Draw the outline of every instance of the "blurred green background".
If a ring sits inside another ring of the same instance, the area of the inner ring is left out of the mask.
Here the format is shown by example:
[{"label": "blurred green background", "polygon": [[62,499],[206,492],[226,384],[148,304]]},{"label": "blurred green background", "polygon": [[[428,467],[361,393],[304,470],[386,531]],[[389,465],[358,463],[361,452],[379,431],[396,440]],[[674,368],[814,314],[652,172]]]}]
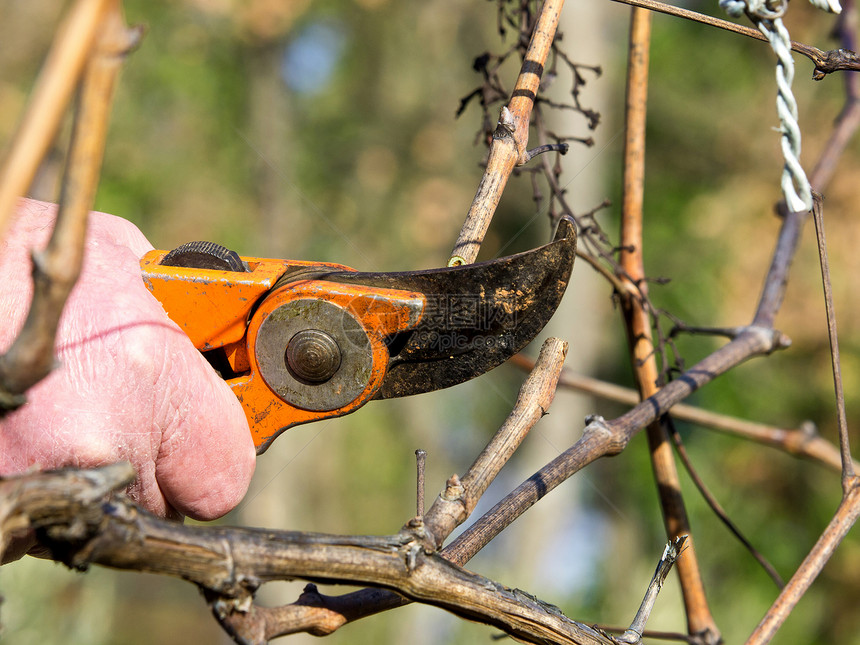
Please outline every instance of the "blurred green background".
[{"label": "blurred green background", "polygon": [[[134,220],[157,248],[171,248],[190,239],[211,239],[245,254],[338,262],[363,270],[405,270],[444,265],[479,180],[484,149],[475,143],[481,116],[476,104],[455,120],[458,101],[480,83],[471,61],[486,50],[501,51],[494,3],[461,0],[410,2],[387,0],[190,0],[176,2],[125,2],[128,22],[147,24],[147,36],[127,62],[118,91],[96,208]],[[649,274],[673,279],[651,289],[655,303],[694,325],[740,325],[750,321],[778,226],[772,211],[781,163],[775,126],[773,56],[765,45],[663,16],[654,19],[646,208],[646,260]],[[506,366],[452,390],[369,405],[350,417],[291,429],[261,459],[248,497],[223,523],[339,533],[392,534],[414,513],[414,449],[428,450],[427,494],[431,499],[453,472],[462,473],[512,406],[523,374]],[[470,568],[559,605],[568,615],[588,623],[624,624],[635,612],[664,540],[643,436],[618,457],[597,464],[556,490],[469,563]],[[3,638],[7,643],[124,644],[227,642],[190,584],[164,578],[97,569],[80,576],[51,563],[27,559],[0,569]],[[839,498],[839,477],[831,471],[746,442],[681,425],[693,460],[728,512],[787,578],[830,518]],[[722,412],[791,428],[810,418],[829,438],[835,438],[832,389],[816,256],[810,226],[793,270],[787,300],[776,324],[795,341],[791,350],[742,367],[696,395],[694,402]],[[601,126],[592,134],[579,114],[561,112],[552,125],[558,133],[595,137],[592,149],[578,146],[564,160],[563,180],[574,208],[587,212],[607,196],[618,204],[627,7],[604,3],[568,3],[563,19],[564,49],[577,62],[603,65],[601,78],[586,74],[583,101],[602,110]],[[682,475],[714,613],[728,643],[742,641],[776,596],[774,586],[715,519]],[[608,289],[582,262],[550,332],[572,342],[567,366],[622,383],[631,382],[624,333]],[[825,201],[851,425],[856,428],[859,309],[853,294],[860,229],[854,220],[860,157],[855,143]],[[0,0],[0,141],[8,142],[62,12],[57,3],[40,0]],[[855,530],[774,642],[788,645],[860,643],[860,549]],[[586,413],[617,416],[624,408],[565,391],[489,492],[482,511],[577,439]],[[489,643],[497,631],[460,621],[438,610],[413,606],[352,624],[328,638],[331,643]],[[485,257],[521,251],[547,240],[550,226],[533,204],[529,178],[511,181],[482,252]],[[797,83],[806,167],[811,167],[844,100],[840,77],[812,84],[810,64],[798,58]],[[787,22],[793,37],[828,49],[831,19],[801,5],[792,6]],[[650,627],[684,630],[676,582],[670,579]],[[65,136],[33,187],[33,195],[55,200]],[[265,586],[260,599],[269,604],[293,601],[303,587],[299,582]],[[717,346],[715,340],[682,338],[677,342],[689,365]],[[609,232],[617,231],[617,207],[597,216]],[[551,90],[560,101],[569,80],[559,77]],[[716,3],[688,2],[691,7],[715,14]],[[517,66],[508,64],[504,82],[512,88]]]}]

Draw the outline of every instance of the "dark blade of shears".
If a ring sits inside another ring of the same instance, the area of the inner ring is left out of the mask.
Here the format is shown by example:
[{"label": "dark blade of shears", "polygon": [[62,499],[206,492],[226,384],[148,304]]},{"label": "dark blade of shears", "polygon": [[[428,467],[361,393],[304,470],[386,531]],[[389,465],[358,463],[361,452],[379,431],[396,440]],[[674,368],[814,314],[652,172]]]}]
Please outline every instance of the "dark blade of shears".
[{"label": "dark blade of shears", "polygon": [[474,378],[498,366],[526,346],[544,327],[558,307],[569,281],[576,252],[576,232],[571,218],[563,217],[550,244],[519,254],[476,264],[420,271],[387,273],[341,272],[327,274],[318,278],[330,281],[421,292],[427,297],[427,304],[421,321],[415,329],[388,338],[390,361],[377,399],[401,397],[446,388]]}]

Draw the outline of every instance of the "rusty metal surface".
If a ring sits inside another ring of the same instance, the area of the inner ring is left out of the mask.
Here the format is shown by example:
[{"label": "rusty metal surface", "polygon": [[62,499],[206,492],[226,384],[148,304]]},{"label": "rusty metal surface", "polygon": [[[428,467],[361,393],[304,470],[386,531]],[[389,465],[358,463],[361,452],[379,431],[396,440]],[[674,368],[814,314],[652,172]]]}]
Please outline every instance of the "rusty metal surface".
[{"label": "rusty metal surface", "polygon": [[566,217],[561,220],[552,243],[517,255],[465,266],[400,273],[330,273],[318,279],[342,283],[416,291],[424,294],[427,302],[422,320],[414,329],[389,337],[387,341],[390,357],[387,371],[381,387],[375,398],[382,399],[406,396],[449,387],[471,379],[494,368],[525,347],[543,328],[553,315],[567,287],[575,257],[576,235],[573,221]]},{"label": "rusty metal surface", "polygon": [[[256,342],[256,357],[262,377],[273,391],[283,400],[302,409],[316,411],[335,410],[353,401],[366,387],[371,375],[372,353],[369,339],[361,324],[346,310],[324,300],[301,299],[284,304],[268,315],[260,328]],[[338,354],[338,368],[327,378],[320,382],[310,382],[290,368],[285,353],[295,336],[312,329],[337,341],[338,346],[349,350]]]}]

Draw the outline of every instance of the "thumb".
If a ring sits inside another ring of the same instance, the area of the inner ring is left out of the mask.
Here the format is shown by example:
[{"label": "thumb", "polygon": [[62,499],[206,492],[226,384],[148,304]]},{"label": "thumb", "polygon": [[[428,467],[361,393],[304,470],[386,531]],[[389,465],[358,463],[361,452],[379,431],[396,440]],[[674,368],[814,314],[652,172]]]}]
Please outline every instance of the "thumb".
[{"label": "thumb", "polygon": [[155,465],[155,479],[167,502],[180,512],[197,520],[210,520],[222,516],[236,506],[245,495],[255,468],[255,450],[244,412],[233,392],[191,345],[186,336],[180,332],[171,337],[169,342],[180,346],[179,350],[164,353],[172,359],[162,373],[164,391],[170,392],[155,415],[162,428],[162,439]]}]

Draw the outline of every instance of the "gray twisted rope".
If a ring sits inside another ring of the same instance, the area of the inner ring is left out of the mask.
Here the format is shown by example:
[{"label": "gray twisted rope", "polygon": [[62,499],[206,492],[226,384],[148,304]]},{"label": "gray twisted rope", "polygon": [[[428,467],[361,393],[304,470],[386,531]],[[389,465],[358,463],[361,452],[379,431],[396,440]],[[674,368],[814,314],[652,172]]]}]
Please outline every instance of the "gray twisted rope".
[{"label": "gray twisted rope", "polygon": [[[784,161],[781,185],[786,204],[794,212],[809,211],[812,207],[811,186],[800,162],[801,142],[797,104],[791,89],[794,76],[794,66],[791,54],[791,38],[781,19],[787,7],[787,0],[779,0],[771,4],[764,0],[720,0],[720,5],[730,16],[737,17],[747,13],[768,40],[777,57],[776,78],[778,91],[777,100],[777,113],[780,121],[781,145]],[[835,13],[842,11],[838,0],[809,0],[817,8]]]}]

